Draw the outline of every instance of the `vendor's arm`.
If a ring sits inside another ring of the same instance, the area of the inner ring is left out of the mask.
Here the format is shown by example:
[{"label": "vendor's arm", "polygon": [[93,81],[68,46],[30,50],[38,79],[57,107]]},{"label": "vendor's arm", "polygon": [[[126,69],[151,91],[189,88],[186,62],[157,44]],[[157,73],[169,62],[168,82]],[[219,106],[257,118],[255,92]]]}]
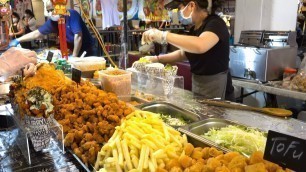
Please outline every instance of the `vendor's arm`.
[{"label": "vendor's arm", "polygon": [[195,36],[189,36],[176,34],[172,33],[168,33],[166,38],[167,42],[185,51],[192,53],[201,54],[206,52],[216,45],[218,43],[219,39],[219,38],[215,33],[207,31],[204,31],[199,37]]},{"label": "vendor's arm", "polygon": [[79,53],[82,46],[82,38],[83,40],[82,32],[80,32],[74,35],[74,47],[72,55],[73,57],[77,57]]},{"label": "vendor's arm", "polygon": [[34,31],[29,33],[19,38],[16,39],[20,42],[25,42],[33,40],[38,38],[44,35],[38,31],[40,30],[36,30]]},{"label": "vendor's arm", "polygon": [[25,42],[30,41],[51,33],[57,33],[57,27],[56,22],[54,22],[49,19],[49,20],[46,21],[41,27],[36,30],[25,35],[19,38],[16,39],[20,42]]},{"label": "vendor's arm", "polygon": [[179,61],[183,61],[187,59],[185,55],[185,52],[182,50],[177,50],[175,51],[170,53],[157,56],[154,56],[154,58],[150,60],[153,62],[168,63],[178,62]]}]

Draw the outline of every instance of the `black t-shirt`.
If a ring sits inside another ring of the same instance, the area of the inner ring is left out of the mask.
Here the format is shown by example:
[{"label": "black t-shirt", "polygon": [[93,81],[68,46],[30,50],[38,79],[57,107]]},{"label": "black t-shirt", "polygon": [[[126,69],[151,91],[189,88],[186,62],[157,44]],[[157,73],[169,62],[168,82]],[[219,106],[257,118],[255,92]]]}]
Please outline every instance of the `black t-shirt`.
[{"label": "black t-shirt", "polygon": [[200,28],[195,31],[193,26],[190,30],[190,35],[196,36],[200,36],[203,32],[207,31],[215,33],[219,37],[219,41],[216,45],[206,52],[202,54],[197,54],[186,52],[185,53],[190,63],[191,68],[191,72],[197,75],[212,75],[223,72],[228,70],[229,62],[229,34],[225,22],[219,17],[215,15],[211,15],[206,18]]}]

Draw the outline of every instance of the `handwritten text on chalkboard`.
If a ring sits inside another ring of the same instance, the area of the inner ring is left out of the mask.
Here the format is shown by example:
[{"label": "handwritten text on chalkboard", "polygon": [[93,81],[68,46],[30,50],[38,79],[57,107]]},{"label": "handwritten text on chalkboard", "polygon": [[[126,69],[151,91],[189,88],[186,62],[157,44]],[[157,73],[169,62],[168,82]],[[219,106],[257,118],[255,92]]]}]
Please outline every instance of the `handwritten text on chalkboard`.
[{"label": "handwritten text on chalkboard", "polygon": [[306,171],[306,164],[305,166],[306,158],[306,141],[302,139],[291,136],[276,132],[272,131],[269,131],[266,145],[264,157],[265,159],[278,164],[283,167],[288,168],[294,170],[298,172]]}]

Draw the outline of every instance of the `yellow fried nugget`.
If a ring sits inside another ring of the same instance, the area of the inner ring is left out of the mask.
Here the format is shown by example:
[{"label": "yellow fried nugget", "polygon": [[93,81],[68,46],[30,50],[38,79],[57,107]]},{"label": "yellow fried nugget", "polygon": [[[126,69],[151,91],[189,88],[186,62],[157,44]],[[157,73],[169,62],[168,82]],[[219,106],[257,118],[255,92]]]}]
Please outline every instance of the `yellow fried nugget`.
[{"label": "yellow fried nugget", "polygon": [[246,166],[245,168],[245,172],[266,172],[266,169],[264,163],[257,163],[255,164]]},{"label": "yellow fried nugget", "polygon": [[259,163],[263,163],[264,161],[263,157],[263,153],[261,151],[257,151],[253,153],[249,159],[249,163],[250,165]]},{"label": "yellow fried nugget", "polygon": [[247,166],[246,160],[247,160],[244,156],[240,155],[235,157],[234,157],[228,165],[229,169],[238,168],[244,169],[245,166]]}]

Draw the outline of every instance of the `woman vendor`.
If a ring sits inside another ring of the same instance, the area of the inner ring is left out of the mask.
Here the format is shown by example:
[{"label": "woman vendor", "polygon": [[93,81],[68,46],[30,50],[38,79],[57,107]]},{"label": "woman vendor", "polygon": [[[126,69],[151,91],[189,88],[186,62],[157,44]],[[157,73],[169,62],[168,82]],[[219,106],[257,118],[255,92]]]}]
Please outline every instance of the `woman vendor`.
[{"label": "woman vendor", "polygon": [[162,44],[169,43],[179,48],[180,49],[171,53],[157,56],[151,56],[147,57],[151,62],[169,63],[187,60],[189,61],[192,74],[192,91],[196,94],[203,95],[208,98],[219,98],[224,99],[226,90],[227,81],[229,66],[229,35],[227,27],[224,21],[219,16],[215,15],[214,10],[217,8],[216,3],[212,3],[212,0],[176,0],[187,5],[179,11],[182,21],[186,24],[192,24],[189,35],[180,35],[155,29],[151,29],[143,33],[142,42],[144,44],[154,42],[160,43]]}]

